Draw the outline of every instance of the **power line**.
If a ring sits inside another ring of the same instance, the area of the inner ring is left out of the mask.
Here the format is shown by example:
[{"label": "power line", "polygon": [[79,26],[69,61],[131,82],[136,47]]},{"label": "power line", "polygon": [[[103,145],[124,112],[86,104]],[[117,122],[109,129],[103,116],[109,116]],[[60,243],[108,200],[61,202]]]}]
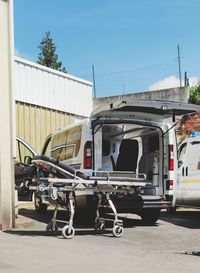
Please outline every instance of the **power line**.
[{"label": "power line", "polygon": [[[170,61],[158,64],[153,64],[155,65],[141,67],[134,69],[126,70],[116,71],[101,73],[97,74],[96,72],[95,76],[101,77],[103,76],[107,76],[119,74],[130,73],[134,73],[138,71],[146,70],[162,66],[167,65],[174,65],[174,64],[177,60],[177,58],[175,58]],[[86,78],[90,77],[91,79],[91,73],[90,75],[86,75],[82,74],[82,77],[86,77]]]}]

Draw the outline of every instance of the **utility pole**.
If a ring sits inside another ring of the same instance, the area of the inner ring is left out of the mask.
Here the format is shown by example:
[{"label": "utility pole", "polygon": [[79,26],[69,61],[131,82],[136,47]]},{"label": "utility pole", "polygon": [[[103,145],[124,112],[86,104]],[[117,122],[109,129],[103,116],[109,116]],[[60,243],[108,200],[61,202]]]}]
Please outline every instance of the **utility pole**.
[{"label": "utility pole", "polygon": [[15,225],[15,206],[14,183],[13,156],[13,125],[14,101],[12,92],[13,86],[13,81],[14,53],[14,46],[13,23],[13,0],[0,0],[0,70],[0,98],[1,96],[0,105],[0,175],[0,229],[4,229],[16,226]]},{"label": "utility pole", "polygon": [[94,98],[96,98],[96,89],[95,76],[95,72],[94,65],[92,65],[93,81],[93,90]]},{"label": "utility pole", "polygon": [[180,87],[182,87],[182,82],[181,69],[180,56],[180,50],[179,45],[177,45],[178,57],[178,61],[179,73]]}]

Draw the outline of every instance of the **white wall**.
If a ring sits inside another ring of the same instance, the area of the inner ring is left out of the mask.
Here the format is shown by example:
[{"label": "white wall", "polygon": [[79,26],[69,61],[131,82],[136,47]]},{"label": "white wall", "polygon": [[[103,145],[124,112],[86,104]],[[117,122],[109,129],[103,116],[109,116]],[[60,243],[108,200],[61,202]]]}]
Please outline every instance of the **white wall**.
[{"label": "white wall", "polygon": [[22,59],[18,57],[15,57],[15,73],[14,94],[15,100],[49,108],[85,117],[89,117],[92,110],[92,83],[88,81],[81,79],[65,73],[60,72],[32,62]]},{"label": "white wall", "polygon": [[0,0],[0,69],[0,92],[1,96],[0,115],[0,129],[2,133],[0,136],[0,229],[15,227],[15,206],[14,183],[13,156],[13,149],[12,145],[13,141],[12,137],[13,129],[13,77],[14,49],[13,16],[13,1],[11,0],[6,1]]}]

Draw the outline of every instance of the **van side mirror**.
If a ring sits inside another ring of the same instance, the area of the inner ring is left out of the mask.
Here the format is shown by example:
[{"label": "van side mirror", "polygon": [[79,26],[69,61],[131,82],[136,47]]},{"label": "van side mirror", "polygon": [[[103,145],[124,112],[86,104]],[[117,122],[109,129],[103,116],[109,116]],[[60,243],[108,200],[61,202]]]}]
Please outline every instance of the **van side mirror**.
[{"label": "van side mirror", "polygon": [[32,160],[32,157],[30,156],[25,156],[24,159],[24,164],[30,165]]},{"label": "van side mirror", "polygon": [[178,160],[178,168],[180,168],[182,166],[183,162],[182,160]]}]

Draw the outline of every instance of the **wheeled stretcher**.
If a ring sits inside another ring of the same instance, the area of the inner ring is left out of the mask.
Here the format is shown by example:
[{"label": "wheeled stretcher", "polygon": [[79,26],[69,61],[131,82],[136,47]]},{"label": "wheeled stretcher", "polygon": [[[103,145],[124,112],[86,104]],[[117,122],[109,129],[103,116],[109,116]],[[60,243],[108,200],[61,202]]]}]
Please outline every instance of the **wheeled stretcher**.
[{"label": "wheeled stretcher", "polygon": [[[38,169],[43,171],[46,175],[46,177],[39,177],[33,180],[29,188],[41,196],[41,200],[48,202],[55,205],[54,213],[53,217],[47,226],[46,231],[52,234],[57,233],[58,229],[57,222],[61,222],[66,224],[62,229],[63,238],[71,238],[75,235],[75,230],[73,226],[73,221],[76,208],[75,201],[76,192],[95,195],[97,198],[95,225],[95,231],[98,233],[103,233],[105,229],[105,225],[107,221],[113,221],[113,227],[112,232],[115,237],[121,237],[124,231],[123,225],[123,221],[118,218],[117,210],[112,200],[112,196],[115,194],[126,194],[139,195],[140,188],[145,186],[146,174],[136,174],[132,172],[98,172],[90,170],[81,171],[59,162],[51,158],[44,156],[37,156],[31,161]],[[66,209],[69,213],[69,219],[65,221],[57,218],[57,213],[60,207]],[[101,216],[101,208],[110,209],[113,214],[113,219],[107,219]]]}]

